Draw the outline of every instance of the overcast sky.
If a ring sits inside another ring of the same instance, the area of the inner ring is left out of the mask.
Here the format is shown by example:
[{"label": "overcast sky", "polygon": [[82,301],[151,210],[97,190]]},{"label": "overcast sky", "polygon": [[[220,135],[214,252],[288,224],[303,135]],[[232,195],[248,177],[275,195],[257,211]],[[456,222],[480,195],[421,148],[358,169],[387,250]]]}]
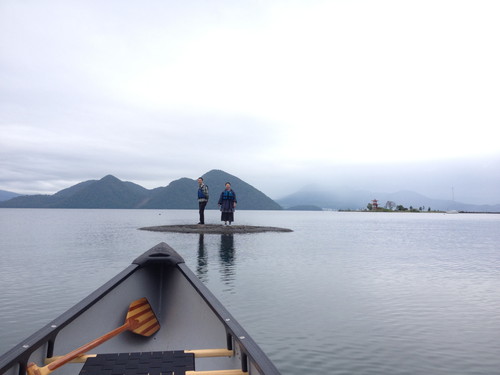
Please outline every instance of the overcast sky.
[{"label": "overcast sky", "polygon": [[0,189],[29,194],[52,193],[87,179],[99,179],[107,174],[151,188],[164,186],[181,177],[195,178],[212,169],[222,169],[245,180],[272,197],[279,198],[311,182],[378,191],[414,190],[434,198],[451,198],[468,203],[500,203],[500,10],[500,1],[471,0],[389,1],[364,0],[243,1],[94,0],[0,0]]}]

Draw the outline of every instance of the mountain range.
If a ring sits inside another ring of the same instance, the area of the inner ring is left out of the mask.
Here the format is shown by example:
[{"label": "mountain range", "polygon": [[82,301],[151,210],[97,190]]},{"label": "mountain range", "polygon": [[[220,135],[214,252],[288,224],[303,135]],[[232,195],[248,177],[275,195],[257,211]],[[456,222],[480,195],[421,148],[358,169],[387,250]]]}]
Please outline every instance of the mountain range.
[{"label": "mountain range", "polygon": [[[365,209],[373,199],[377,199],[380,207],[384,207],[387,202],[423,210],[482,212],[500,212],[500,205],[476,205],[447,200],[433,199],[411,191],[402,191],[394,193],[378,193],[347,188],[332,188],[328,190],[318,186],[309,185],[295,193],[275,201],[254,187],[235,176],[220,170],[211,170],[202,176],[209,189],[210,199],[206,209],[217,209],[217,202],[226,182],[230,182],[237,196],[239,209],[266,210],[278,210],[282,209],[301,210],[339,209],[352,210]],[[137,184],[119,179],[110,174],[99,180],[91,180],[82,182],[51,195],[20,195],[12,192],[0,191],[0,207],[9,208],[114,208],[131,209],[135,208],[146,209],[194,209],[198,208],[197,197],[198,181],[188,178],[181,178],[171,182],[168,186],[151,189],[147,189]]]},{"label": "mountain range", "polygon": [[[148,209],[194,209],[198,207],[197,198],[198,182],[192,179],[181,178],[172,182],[167,187],[161,187],[150,190],[131,182],[123,181],[111,175],[107,175],[101,179],[82,182],[51,195],[32,195],[16,196],[0,203],[0,207],[8,208],[100,208],[131,209],[135,208]],[[206,209],[216,209],[219,196],[223,190],[226,182],[230,183],[238,198],[238,209],[267,210],[281,210],[281,206],[263,193],[240,179],[221,170],[213,170],[202,176],[209,189],[210,198]]]}]

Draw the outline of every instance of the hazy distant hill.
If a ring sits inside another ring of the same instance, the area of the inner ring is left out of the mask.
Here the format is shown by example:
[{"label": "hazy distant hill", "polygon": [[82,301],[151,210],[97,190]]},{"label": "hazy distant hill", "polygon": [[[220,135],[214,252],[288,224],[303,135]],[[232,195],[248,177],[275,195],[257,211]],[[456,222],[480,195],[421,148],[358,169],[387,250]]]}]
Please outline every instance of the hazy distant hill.
[{"label": "hazy distant hill", "polygon": [[19,196],[21,195],[13,192],[2,190],[0,190],[0,202],[3,201],[5,201],[11,199],[15,197]]},{"label": "hazy distant hill", "polygon": [[287,207],[286,211],[287,210],[292,211],[320,211],[324,210],[320,207],[313,205],[296,205],[298,206]]},{"label": "hazy distant hill", "polygon": [[355,191],[347,189],[338,189],[330,191],[324,190],[320,187],[311,185],[303,188],[295,193],[278,200],[276,201],[286,209],[295,206],[301,206],[308,205],[317,206],[322,208],[335,209],[357,209],[366,207],[367,203],[371,201],[373,197],[371,193],[364,191]]},{"label": "hazy distant hill", "polygon": [[49,208],[57,202],[57,199],[50,195],[21,195],[6,201],[0,202],[0,207],[5,208]]},{"label": "hazy distant hill", "polygon": [[[193,209],[198,207],[197,198],[198,183],[193,179],[183,178],[174,181],[167,186],[149,190],[131,182],[124,182],[113,176],[109,175],[99,180],[89,180],[60,191],[53,195],[35,195],[19,196],[0,203],[0,207],[21,208],[134,208],[169,209]],[[236,177],[220,170],[213,170],[203,176],[210,189],[210,196],[208,208],[216,208],[219,194],[223,190],[225,181],[230,181],[237,195],[239,209],[272,210],[282,209],[279,205],[260,191]]]},{"label": "hazy distant hill", "polygon": [[425,207],[426,211],[429,207],[433,210],[452,210],[474,212],[500,212],[500,205],[476,205],[463,203],[450,200],[445,200],[433,199],[411,191],[403,191],[392,193],[381,193],[359,190],[342,189],[338,188],[330,190],[326,190],[316,186],[307,186],[301,190],[276,201],[286,209],[289,207],[300,205],[313,205],[330,209],[365,209],[370,202],[374,199],[378,200],[379,206],[384,206],[386,202],[391,201],[398,205],[402,205],[408,208],[411,206],[414,208]]}]

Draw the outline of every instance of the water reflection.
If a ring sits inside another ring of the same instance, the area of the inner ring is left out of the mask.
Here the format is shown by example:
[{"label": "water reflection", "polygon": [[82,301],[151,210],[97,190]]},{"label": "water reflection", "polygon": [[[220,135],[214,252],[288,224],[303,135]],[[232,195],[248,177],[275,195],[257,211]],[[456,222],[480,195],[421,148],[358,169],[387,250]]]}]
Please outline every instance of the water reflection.
[{"label": "water reflection", "polygon": [[199,234],[198,248],[197,265],[196,271],[197,271],[198,278],[203,281],[207,281],[208,263],[208,258],[205,246],[204,239],[204,234]]},{"label": "water reflection", "polygon": [[[231,234],[225,234],[220,236],[219,255],[220,273],[222,282],[227,285],[231,285],[234,278],[235,255],[236,253],[234,242],[234,236]],[[204,282],[208,282],[209,266],[209,251],[211,247],[211,241],[209,241],[208,246],[205,242],[204,234],[199,234],[198,245],[198,249],[196,271],[197,276]]]},{"label": "water reflection", "polygon": [[221,234],[220,249],[221,270],[221,280],[225,283],[229,285],[234,279],[234,262],[235,258],[234,237],[232,234]]}]

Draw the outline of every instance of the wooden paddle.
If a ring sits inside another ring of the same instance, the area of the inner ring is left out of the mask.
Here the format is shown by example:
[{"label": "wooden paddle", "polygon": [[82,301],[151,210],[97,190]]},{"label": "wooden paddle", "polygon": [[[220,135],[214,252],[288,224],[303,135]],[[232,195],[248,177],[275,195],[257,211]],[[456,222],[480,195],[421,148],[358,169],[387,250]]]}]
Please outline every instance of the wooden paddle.
[{"label": "wooden paddle", "polygon": [[50,373],[79,356],[94,348],[117,335],[128,330],[143,336],[150,336],[160,329],[160,325],[149,303],[145,297],[135,301],[130,304],[126,318],[125,324],[94,340],[82,346],[59,358],[55,361],[43,367],[39,367],[34,363],[30,363],[27,368],[28,375],[46,375]]}]

